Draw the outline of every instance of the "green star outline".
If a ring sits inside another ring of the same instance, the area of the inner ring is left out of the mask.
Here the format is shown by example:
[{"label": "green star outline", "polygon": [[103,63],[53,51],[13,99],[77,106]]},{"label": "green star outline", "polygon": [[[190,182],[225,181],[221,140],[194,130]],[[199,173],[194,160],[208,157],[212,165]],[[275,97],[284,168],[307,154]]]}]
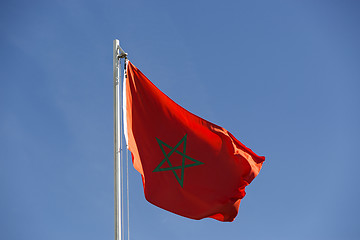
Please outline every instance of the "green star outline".
[{"label": "green star outline", "polygon": [[[186,150],[187,134],[185,134],[185,135],[173,148],[169,145],[157,138],[156,139],[161,149],[164,156],[164,158],[160,163],[152,172],[172,171],[175,176],[181,187],[183,187],[184,175],[184,169],[186,168],[204,164],[204,163],[197,160],[186,155]],[[172,166],[171,161],[170,163],[169,157],[175,152],[180,155],[182,156],[182,164],[179,166]],[[177,148],[181,145],[182,141],[184,143],[183,146],[183,152],[178,151]],[[185,159],[189,159],[195,163],[185,165]],[[176,174],[175,170],[178,170],[176,169],[181,169],[181,178]],[[166,161],[170,167],[165,168],[161,168],[161,167]],[[171,150],[167,155],[163,146],[165,146]]]}]

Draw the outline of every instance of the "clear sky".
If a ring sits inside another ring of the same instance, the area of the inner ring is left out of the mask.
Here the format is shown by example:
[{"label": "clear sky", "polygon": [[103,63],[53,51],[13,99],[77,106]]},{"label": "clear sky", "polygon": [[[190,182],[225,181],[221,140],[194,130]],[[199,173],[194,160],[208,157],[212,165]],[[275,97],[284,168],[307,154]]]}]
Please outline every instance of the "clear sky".
[{"label": "clear sky", "polygon": [[259,239],[360,239],[360,181],[358,152],[360,148],[360,5],[359,1],[309,0],[298,1],[286,0],[224,1],[200,0],[165,1],[155,0],[108,1],[100,0],[48,0],[44,1],[4,0],[0,5],[0,239],[12,240],[113,239],[113,90],[112,55],[113,39],[118,38],[122,47],[129,53],[129,59],[156,85],[171,98],[190,111],[225,128],[258,154],[267,156],[259,175],[247,189],[247,194],[241,204],[238,217],[231,224],[208,219],[197,221],[184,218],[155,207],[144,199],[140,174],[130,167],[130,223],[131,239],[178,240]]}]

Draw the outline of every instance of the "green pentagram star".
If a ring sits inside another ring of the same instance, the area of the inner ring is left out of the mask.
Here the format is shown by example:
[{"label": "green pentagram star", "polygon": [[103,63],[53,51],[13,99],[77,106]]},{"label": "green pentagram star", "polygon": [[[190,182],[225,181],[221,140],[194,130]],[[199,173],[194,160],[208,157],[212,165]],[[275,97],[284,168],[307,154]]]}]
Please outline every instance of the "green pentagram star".
[{"label": "green pentagram star", "polygon": [[[190,157],[185,154],[186,150],[187,134],[185,134],[185,136],[177,143],[175,147],[172,147],[164,142],[157,138],[156,139],[161,149],[164,156],[164,158],[160,163],[153,171],[154,172],[168,171],[172,171],[175,176],[181,187],[183,187],[184,175],[184,169],[186,168],[204,164],[204,163]],[[174,153],[176,153],[182,156],[182,162],[180,166],[173,166],[170,160],[169,161],[170,156]],[[179,179],[179,177],[174,170],[178,170],[176,169],[181,169],[181,175]],[[176,149],[181,145],[182,142],[183,144],[183,150],[182,152]],[[193,163],[189,164],[185,164],[185,159],[191,160]],[[164,147],[164,146],[170,149],[172,150],[167,154],[166,153]],[[167,167],[161,168],[161,167],[165,162],[171,167]]]}]

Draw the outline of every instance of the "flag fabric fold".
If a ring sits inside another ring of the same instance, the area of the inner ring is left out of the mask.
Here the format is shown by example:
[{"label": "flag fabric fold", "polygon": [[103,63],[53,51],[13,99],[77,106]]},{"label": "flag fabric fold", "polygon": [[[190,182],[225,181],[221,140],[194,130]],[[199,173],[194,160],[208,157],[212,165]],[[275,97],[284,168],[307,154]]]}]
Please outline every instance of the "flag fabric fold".
[{"label": "flag fabric fold", "polygon": [[223,221],[233,221],[237,214],[241,199],[245,196],[245,188],[259,173],[265,158],[257,155],[238,140],[229,132],[223,128],[207,121],[191,113],[177,104],[163,93],[138,69],[128,60],[124,82],[123,91],[124,131],[128,148],[131,152],[135,169],[142,175],[145,197],[149,202],[161,208],[179,215],[193,219],[200,219],[208,217]]}]

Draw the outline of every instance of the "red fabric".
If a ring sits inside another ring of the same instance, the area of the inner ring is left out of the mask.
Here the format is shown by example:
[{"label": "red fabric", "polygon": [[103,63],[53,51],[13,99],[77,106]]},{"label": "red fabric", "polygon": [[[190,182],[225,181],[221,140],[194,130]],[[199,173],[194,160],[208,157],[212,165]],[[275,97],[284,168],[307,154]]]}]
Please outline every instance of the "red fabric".
[{"label": "red fabric", "polygon": [[142,176],[146,199],[154,205],[179,215],[194,219],[200,219],[208,217],[223,221],[233,221],[237,214],[240,202],[245,195],[245,188],[258,174],[265,158],[257,155],[250,149],[245,146],[226,130],[191,113],[174,102],[151,83],[130,61],[127,68],[126,93],[126,117],[128,145],[133,157],[133,164],[135,168]]}]

